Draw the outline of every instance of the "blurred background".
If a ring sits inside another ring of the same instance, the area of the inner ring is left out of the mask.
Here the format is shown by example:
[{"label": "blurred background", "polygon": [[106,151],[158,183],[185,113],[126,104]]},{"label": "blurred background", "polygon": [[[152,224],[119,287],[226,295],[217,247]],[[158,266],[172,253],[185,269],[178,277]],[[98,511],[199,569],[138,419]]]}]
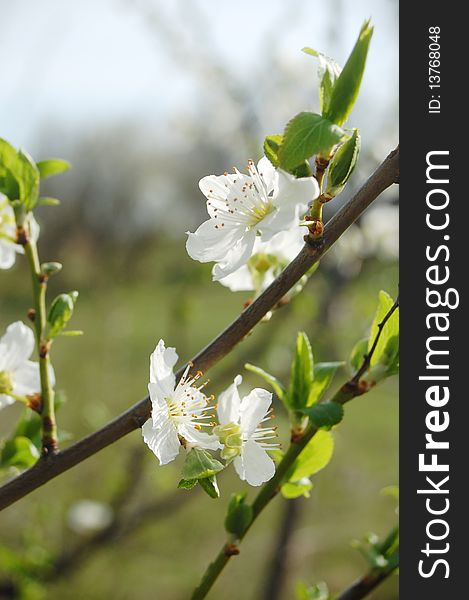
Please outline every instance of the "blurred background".
[{"label": "blurred background", "polygon": [[[56,0],[1,2],[2,91],[0,98],[0,136],[28,150],[36,160],[57,156],[70,160],[73,170],[44,184],[43,194],[61,198],[61,207],[39,210],[41,259],[62,261],[65,270],[52,281],[50,294],[76,289],[81,292],[72,326],[85,332],[84,337],[58,340],[52,353],[59,385],[68,400],[58,413],[65,444],[97,428],[146,394],[149,355],[160,337],[177,348],[182,362],[194,354],[238,314],[250,293],[233,293],[210,279],[210,266],[191,261],[184,250],[185,231],[192,230],[204,219],[205,205],[197,184],[205,174],[219,174],[261,156],[264,135],[281,132],[287,120],[301,110],[318,110],[316,61],[299,50],[308,44],[344,64],[364,19],[372,16],[375,30],[359,101],[348,123],[362,130],[362,159],[346,192],[328,207],[328,217],[358,187],[397,142],[398,128],[398,9],[396,0],[330,0],[326,3],[298,0],[219,1],[209,0],[83,0],[78,4]],[[223,540],[222,522],[229,494],[244,487],[229,473],[221,477],[222,500],[216,502],[197,492],[174,490],[180,463],[161,468],[135,432],[0,514],[0,598],[94,600],[185,599]],[[397,483],[397,381],[391,381],[374,392],[349,404],[345,421],[335,434],[335,454],[329,467],[315,477],[312,498],[288,503],[278,498],[248,536],[239,558],[233,560],[209,598],[270,600],[295,598],[295,584],[325,581],[335,593],[366,571],[366,563],[349,542],[373,530],[383,536],[395,522],[394,503],[379,493],[383,487]],[[257,364],[286,381],[297,330],[307,331],[317,360],[345,360],[355,342],[368,333],[379,290],[397,293],[397,190],[386,193],[326,256],[303,292],[210,372],[210,393],[220,393],[239,371],[247,388],[262,383],[242,368],[245,361]],[[12,270],[0,272],[0,334],[10,322],[25,318],[31,303],[27,266],[19,259]],[[8,435],[22,411],[15,405],[0,413],[0,438]],[[397,577],[390,578],[371,598],[389,600],[397,597]],[[282,437],[288,438],[281,407],[276,408]],[[333,389],[348,375],[345,369],[337,375]]]}]

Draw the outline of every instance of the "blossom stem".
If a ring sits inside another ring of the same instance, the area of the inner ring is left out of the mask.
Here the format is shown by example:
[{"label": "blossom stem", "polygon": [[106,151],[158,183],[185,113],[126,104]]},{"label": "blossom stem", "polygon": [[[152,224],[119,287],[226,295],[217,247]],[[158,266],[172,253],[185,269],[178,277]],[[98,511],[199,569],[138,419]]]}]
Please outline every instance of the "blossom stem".
[{"label": "blossom stem", "polygon": [[25,253],[29,264],[32,277],[35,316],[34,321],[39,359],[42,405],[41,415],[42,421],[42,451],[43,455],[55,454],[57,450],[57,430],[55,417],[54,394],[51,378],[51,367],[49,349],[50,345],[44,336],[47,321],[46,302],[47,276],[42,275],[36,242],[28,237],[24,245]]}]

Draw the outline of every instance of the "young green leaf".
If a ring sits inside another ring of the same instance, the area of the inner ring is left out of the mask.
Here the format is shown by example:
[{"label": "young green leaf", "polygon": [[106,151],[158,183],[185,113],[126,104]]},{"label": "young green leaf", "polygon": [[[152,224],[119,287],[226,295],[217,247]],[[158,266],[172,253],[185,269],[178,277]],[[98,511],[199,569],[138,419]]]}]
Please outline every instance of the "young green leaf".
[{"label": "young green leaf", "polygon": [[302,412],[309,417],[310,422],[317,428],[331,429],[334,426],[341,422],[344,412],[342,405],[335,402],[331,401],[322,403],[315,404],[311,407],[303,409]]},{"label": "young green leaf", "polygon": [[182,479],[187,480],[197,480],[211,477],[222,470],[223,470],[224,466],[221,462],[213,458],[209,452],[203,449],[195,447],[190,450],[187,454],[186,459],[181,472]]},{"label": "young green leaf", "polygon": [[331,161],[328,172],[325,194],[331,198],[335,197],[343,190],[356,166],[358,159],[360,148],[360,137],[357,129],[354,129],[351,137],[342,144],[335,153]]},{"label": "young green leaf", "polygon": [[288,481],[298,481],[306,477],[309,477],[321,470],[329,463],[332,457],[334,448],[334,440],[330,431],[325,431],[321,430],[315,434],[295,461],[288,473],[287,478]]},{"label": "young green leaf", "polygon": [[56,206],[60,205],[60,200],[57,199],[52,197],[48,197],[44,196],[45,197],[40,197],[38,201],[38,206]]},{"label": "young green leaf", "polygon": [[275,393],[281,401],[285,400],[286,391],[280,382],[272,375],[271,375],[259,367],[246,362],[245,367],[246,369],[258,375],[262,378],[271,386]]},{"label": "young green leaf", "polygon": [[362,27],[357,41],[342,71],[333,86],[330,99],[329,106],[325,114],[326,118],[333,123],[340,126],[344,124],[354,105],[359,92],[360,87],[366,63],[369,46],[373,32],[373,27],[370,26],[370,21],[366,21]]},{"label": "young green leaf", "polygon": [[238,538],[242,536],[251,522],[253,517],[253,507],[245,502],[247,494],[246,493],[232,494],[228,507],[227,514],[225,520],[225,528],[227,532],[233,534]]},{"label": "young green leaf", "polygon": [[296,600],[328,600],[332,597],[330,597],[327,585],[323,582],[318,584],[310,587],[308,587],[303,583],[299,583],[296,588]]},{"label": "young green leaf", "polygon": [[[385,366],[389,366],[393,365],[398,353],[399,348],[398,344],[399,340],[399,309],[396,309],[386,323],[382,331],[378,342],[371,358],[370,365],[372,367],[379,363]],[[383,320],[395,302],[383,289],[379,294],[377,311],[374,318],[368,343],[368,352],[372,347],[379,330],[379,325]]]},{"label": "young green leaf", "polygon": [[220,492],[215,474],[211,476],[202,478],[197,480],[202,489],[212,498],[216,499],[220,497]]},{"label": "young green leaf", "polygon": [[29,155],[21,150],[17,151],[14,147],[5,140],[0,138],[0,192],[4,193],[11,201],[17,200],[23,205],[26,212],[31,210],[37,204],[39,189],[39,172],[36,165]]},{"label": "young green leaf", "polygon": [[275,134],[266,137],[264,143],[264,153],[274,167],[278,167],[279,165],[278,153],[284,137],[280,134]]},{"label": "young green leaf", "polygon": [[319,64],[318,73],[318,77],[320,81],[320,103],[321,113],[324,115],[328,110],[334,85],[341,72],[341,68],[337,63],[337,62],[323,54],[311,48],[307,47],[302,49],[305,53],[318,58]]},{"label": "young green leaf", "polygon": [[19,436],[5,442],[5,443],[0,454],[0,466],[5,467],[15,466],[21,468],[28,468],[35,464],[39,457],[39,451],[29,438],[21,436]]},{"label": "young green leaf", "polygon": [[48,159],[46,160],[40,161],[36,164],[39,171],[41,180],[48,177],[68,171],[72,167],[68,161],[61,159]]},{"label": "young green leaf", "polygon": [[191,489],[195,487],[197,485],[198,481],[197,479],[187,480],[185,479],[181,479],[178,484],[177,487],[181,489]]},{"label": "young green leaf", "polygon": [[281,493],[284,498],[289,499],[293,499],[302,496],[308,498],[310,497],[310,492],[313,487],[312,482],[306,477],[298,481],[289,481],[285,483],[281,486]]},{"label": "young green leaf", "polygon": [[310,112],[302,112],[295,116],[287,125],[284,134],[284,138],[278,154],[280,168],[290,171],[314,155],[321,153],[327,153],[344,137],[344,131],[338,126],[320,115]]},{"label": "young green leaf", "polygon": [[56,297],[52,303],[49,311],[47,320],[48,324],[48,337],[51,338],[55,337],[61,334],[64,328],[73,315],[74,308],[78,295],[77,290],[69,293],[63,293]]},{"label": "young green leaf", "polygon": [[290,381],[288,391],[288,403],[291,408],[298,410],[307,407],[310,390],[314,375],[313,366],[313,356],[311,346],[307,336],[304,332],[298,332],[294,358],[291,367]]},{"label": "young green leaf", "polygon": [[311,384],[307,404],[307,406],[311,406],[319,401],[329,387],[338,368],[345,364],[342,362],[322,362],[314,365],[314,377]]},{"label": "young green leaf", "polygon": [[363,338],[356,343],[352,350],[350,357],[350,364],[353,372],[358,371],[362,365],[368,351],[368,338]]}]

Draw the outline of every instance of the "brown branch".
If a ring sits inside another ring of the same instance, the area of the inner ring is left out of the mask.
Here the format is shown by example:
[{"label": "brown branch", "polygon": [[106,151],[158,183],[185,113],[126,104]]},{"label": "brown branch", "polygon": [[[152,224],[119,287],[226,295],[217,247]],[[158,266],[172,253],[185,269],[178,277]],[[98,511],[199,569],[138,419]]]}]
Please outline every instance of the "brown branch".
[{"label": "brown branch", "polygon": [[[195,369],[205,371],[215,364],[231,351],[301,278],[327,251],[373,201],[386,189],[397,181],[399,172],[399,151],[397,147],[389,155],[348,203],[339,210],[327,224],[321,244],[306,245],[298,255],[266,290],[221,333],[192,359]],[[64,472],[143,425],[149,416],[151,407],[148,396],[103,427],[54,456],[41,458],[34,466],[0,488],[0,511],[60,474]],[[183,369],[176,374],[180,378]]]},{"label": "brown branch", "polygon": [[386,569],[373,570],[368,573],[357,580],[348,588],[338,595],[334,600],[361,600],[367,596],[397,569],[398,564],[393,564],[390,568]]}]

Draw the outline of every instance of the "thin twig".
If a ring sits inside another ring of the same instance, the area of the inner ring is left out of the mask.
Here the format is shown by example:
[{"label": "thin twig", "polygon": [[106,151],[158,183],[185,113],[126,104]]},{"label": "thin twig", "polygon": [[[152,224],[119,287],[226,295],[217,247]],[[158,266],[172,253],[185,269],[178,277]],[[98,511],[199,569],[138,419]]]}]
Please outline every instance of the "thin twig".
[{"label": "thin twig", "polygon": [[[273,477],[261,488],[252,505],[253,515],[251,522],[239,538],[239,543],[243,540],[255,521],[265,508],[278,493],[286,475],[293,464],[318,431],[318,427],[311,423],[306,428],[302,437],[293,438],[291,444],[279,464]],[[227,564],[231,557],[239,554],[239,548],[230,542],[222,547],[215,560],[207,568],[198,587],[194,590],[191,600],[203,600],[207,595]],[[359,386],[350,386],[349,383],[355,379],[356,375],[339,389],[329,402],[344,404],[353,398],[361,395],[371,388],[362,390]],[[369,364],[385,325],[398,306],[398,300],[396,300],[381,322],[370,350],[365,356],[357,372],[363,374]]]},{"label": "thin twig", "polygon": [[[350,201],[337,212],[328,223],[320,243],[313,246],[306,244],[298,255],[265,291],[222,332],[192,359],[195,370],[205,371],[218,362],[232,350],[299,280],[330,248],[338,239],[356,220],[369,205],[386,189],[397,181],[399,172],[399,149],[395,148]],[[34,466],[0,488],[0,510],[4,509],[55,477],[83,461],[142,425],[148,419],[151,407],[148,396],[103,427],[54,456],[41,458]],[[184,367],[177,372],[178,379],[182,374]]]}]

